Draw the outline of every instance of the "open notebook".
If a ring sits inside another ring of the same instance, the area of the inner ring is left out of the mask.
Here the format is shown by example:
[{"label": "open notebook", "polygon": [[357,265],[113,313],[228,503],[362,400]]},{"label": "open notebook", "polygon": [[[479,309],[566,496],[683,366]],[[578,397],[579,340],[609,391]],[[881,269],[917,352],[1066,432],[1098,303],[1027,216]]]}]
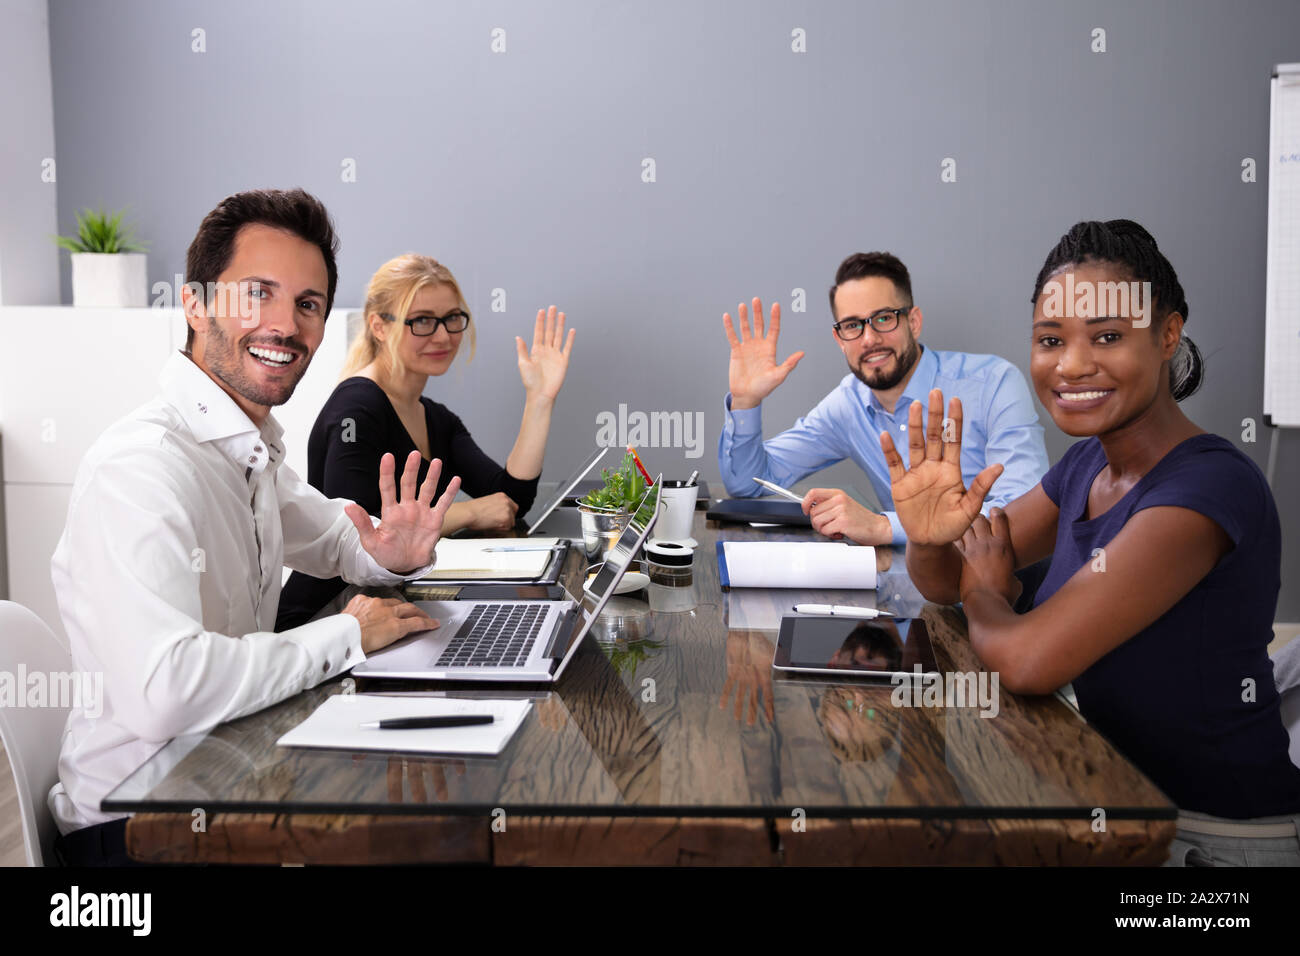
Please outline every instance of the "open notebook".
[{"label": "open notebook", "polygon": [[[555,537],[515,538],[442,538],[437,543],[435,568],[420,581],[467,581],[482,580],[505,581],[534,581],[542,577],[555,554],[560,539]],[[528,550],[488,550],[493,548],[524,549]]]}]

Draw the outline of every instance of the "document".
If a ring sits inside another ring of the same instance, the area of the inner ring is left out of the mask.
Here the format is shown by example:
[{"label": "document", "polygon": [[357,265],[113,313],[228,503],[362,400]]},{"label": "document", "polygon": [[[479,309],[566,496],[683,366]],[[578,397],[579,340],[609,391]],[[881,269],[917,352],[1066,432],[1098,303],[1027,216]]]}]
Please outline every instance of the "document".
[{"label": "document", "polygon": [[[348,694],[336,694],[328,699],[304,721],[277,741],[278,746],[357,751],[378,751],[465,755],[498,755],[518,729],[533,703],[529,700],[441,698]],[[387,730],[360,727],[364,723],[394,718],[457,715],[491,714],[497,718],[493,723],[466,727]]]},{"label": "document", "polygon": [[875,547],[849,545],[841,542],[794,542],[726,541],[716,543],[721,585],[727,588],[874,589],[878,586]]}]

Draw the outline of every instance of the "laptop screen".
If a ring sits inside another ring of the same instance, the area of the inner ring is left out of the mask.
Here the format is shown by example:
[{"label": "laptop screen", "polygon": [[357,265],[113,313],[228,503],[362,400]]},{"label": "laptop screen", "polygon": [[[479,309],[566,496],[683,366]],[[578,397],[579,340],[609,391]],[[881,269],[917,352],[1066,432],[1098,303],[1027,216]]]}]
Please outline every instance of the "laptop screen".
[{"label": "laptop screen", "polygon": [[605,560],[587,588],[583,591],[578,610],[581,618],[570,631],[569,644],[562,649],[557,646],[551,656],[562,659],[561,668],[590,628],[631,563],[633,557],[649,535],[658,516],[660,507],[659,489],[663,475],[658,475],[620,536],[608,549]]},{"label": "laptop screen", "polygon": [[538,517],[532,522],[528,529],[527,534],[532,535],[537,529],[573,489],[607,453],[609,447],[600,447],[566,480],[559,485],[555,493],[537,513]]}]

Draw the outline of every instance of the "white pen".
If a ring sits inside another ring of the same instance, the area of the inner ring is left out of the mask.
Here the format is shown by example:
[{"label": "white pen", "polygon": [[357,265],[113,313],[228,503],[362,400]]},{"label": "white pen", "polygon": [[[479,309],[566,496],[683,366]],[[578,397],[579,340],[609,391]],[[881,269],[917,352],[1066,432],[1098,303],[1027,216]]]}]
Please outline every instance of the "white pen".
[{"label": "white pen", "polygon": [[774,493],[793,501],[802,503],[804,497],[773,483],[754,476],[753,481],[763,487]]},{"label": "white pen", "polygon": [[801,604],[793,606],[792,610],[797,613],[849,617],[855,618],[870,619],[880,616],[894,616],[891,612],[863,607],[814,604]]}]

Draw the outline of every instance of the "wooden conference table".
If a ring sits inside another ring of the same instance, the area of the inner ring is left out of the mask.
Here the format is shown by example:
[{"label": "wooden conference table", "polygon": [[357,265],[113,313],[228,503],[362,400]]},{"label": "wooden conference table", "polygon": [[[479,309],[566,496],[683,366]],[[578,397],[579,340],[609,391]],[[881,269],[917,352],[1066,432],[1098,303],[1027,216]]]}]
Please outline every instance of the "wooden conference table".
[{"label": "wooden conference table", "polygon": [[[714,542],[739,539],[816,540],[814,532],[707,523],[701,510],[693,533],[698,542],[688,610],[658,611],[668,592],[615,597],[554,689],[513,688],[536,700],[523,725],[498,757],[453,759],[281,749],[275,741],[346,684],[336,680],[251,716],[169,743],[106,799],[105,809],[136,812],[127,827],[127,848],[135,859],[158,862],[273,863],[709,864],[763,865],[1064,864],[1162,864],[1174,834],[1176,809],[1160,791],[1059,697],[1017,697],[1001,689],[997,716],[982,717],[980,707],[893,707],[890,683],[782,676],[770,668],[779,615],[797,601],[868,604],[925,620],[942,670],[979,671],[960,609],[926,604],[908,581],[900,554],[879,548],[880,580],[877,592],[720,590]],[[501,692],[445,683],[416,689],[465,697],[501,696]],[[575,594],[583,575],[581,548],[574,548],[565,569],[565,585]],[[357,680],[356,692],[387,691],[395,685]]]}]

